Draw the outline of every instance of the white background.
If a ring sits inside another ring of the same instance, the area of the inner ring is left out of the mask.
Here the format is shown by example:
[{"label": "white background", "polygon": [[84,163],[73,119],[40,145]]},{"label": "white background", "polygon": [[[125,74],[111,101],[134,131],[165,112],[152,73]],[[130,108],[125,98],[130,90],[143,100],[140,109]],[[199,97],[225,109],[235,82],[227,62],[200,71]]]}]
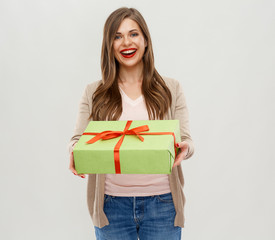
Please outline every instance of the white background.
[{"label": "white background", "polygon": [[87,178],[83,179],[75,176],[68,170],[69,158],[67,145],[72,135],[80,98],[87,84],[100,79],[100,57],[103,26],[106,19],[111,12],[122,6],[138,8],[147,22],[153,42],[157,70],[163,75],[178,79],[183,86],[190,114],[190,127],[195,146],[195,156],[182,163],[185,180],[184,190],[186,197],[185,214],[186,220],[182,235],[185,240],[275,240],[274,222],[275,208],[274,184],[275,180],[274,128],[275,78],[274,68],[275,58],[275,3],[271,0],[206,0],[183,1],[179,0],[126,1],[56,0],[1,0],[0,5],[0,45],[1,163],[0,231],[2,240],[95,239],[93,227],[86,203]]}]

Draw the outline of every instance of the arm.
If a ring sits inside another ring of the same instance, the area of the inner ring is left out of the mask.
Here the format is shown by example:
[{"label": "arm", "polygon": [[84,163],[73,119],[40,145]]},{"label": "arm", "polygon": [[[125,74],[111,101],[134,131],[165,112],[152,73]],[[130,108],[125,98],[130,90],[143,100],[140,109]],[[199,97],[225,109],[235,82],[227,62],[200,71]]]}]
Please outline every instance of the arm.
[{"label": "arm", "polygon": [[182,162],[181,161],[189,158],[193,155],[194,151],[194,147],[192,139],[190,135],[189,124],[189,115],[183,90],[179,82],[177,80],[176,83],[176,93],[175,102],[176,100],[175,106],[175,110],[174,119],[178,119],[180,122],[181,142],[177,145],[180,149],[180,151],[176,158],[174,166],[178,165]]},{"label": "arm", "polygon": [[[68,148],[70,156],[70,163],[69,168],[76,176],[77,174],[77,173],[75,169],[73,155],[73,148],[80,138],[82,134],[86,128],[90,120],[89,119],[90,113],[89,100],[88,95],[89,85],[87,85],[82,95],[79,105],[76,123],[73,134],[68,145]],[[86,176],[83,174],[80,175],[80,177],[84,178]]]}]

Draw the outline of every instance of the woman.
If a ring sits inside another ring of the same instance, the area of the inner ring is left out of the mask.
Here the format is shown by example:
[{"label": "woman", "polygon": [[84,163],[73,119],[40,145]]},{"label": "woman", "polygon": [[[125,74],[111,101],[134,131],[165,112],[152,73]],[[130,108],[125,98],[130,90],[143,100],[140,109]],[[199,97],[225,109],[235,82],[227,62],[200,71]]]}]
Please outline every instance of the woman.
[{"label": "woman", "polygon": [[[97,239],[103,240],[130,240],[138,238],[142,240],[167,239],[172,240],[181,238],[181,229],[184,225],[184,208],[185,198],[182,190],[184,181],[180,164],[182,160],[190,158],[193,154],[193,144],[189,133],[188,114],[182,89],[178,81],[167,77],[160,77],[154,66],[154,59],[151,39],[147,25],[141,14],[135,8],[118,8],[111,14],[105,22],[101,58],[102,80],[87,85],[79,105],[79,111],[74,134],[69,144],[70,158],[70,170],[76,175],[72,151],[74,145],[78,140],[88,124],[92,120],[122,120],[179,119],[182,142],[176,143],[180,151],[176,158],[171,174],[88,174],[87,198],[88,206],[95,228]],[[84,173],[77,176],[85,178]]]}]

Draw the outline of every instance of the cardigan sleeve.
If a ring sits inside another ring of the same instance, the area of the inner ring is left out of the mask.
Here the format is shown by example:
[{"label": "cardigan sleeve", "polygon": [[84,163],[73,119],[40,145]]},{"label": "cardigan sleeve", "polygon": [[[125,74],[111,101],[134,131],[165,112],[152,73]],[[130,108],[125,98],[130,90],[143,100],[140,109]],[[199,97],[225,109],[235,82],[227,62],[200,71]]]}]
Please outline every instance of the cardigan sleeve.
[{"label": "cardigan sleeve", "polygon": [[87,85],[83,93],[79,103],[78,112],[75,127],[73,133],[73,135],[70,140],[68,146],[69,154],[71,154],[73,150],[74,146],[78,141],[86,128],[90,120],[89,119],[91,106],[88,104],[90,104],[88,96],[89,90],[89,85]]},{"label": "cardigan sleeve", "polygon": [[186,103],[185,95],[184,95],[182,87],[178,81],[176,81],[176,94],[175,112],[174,117],[180,121],[180,125],[181,139],[182,141],[186,141],[189,145],[189,150],[187,155],[185,159],[187,159],[191,157],[193,155],[194,151],[194,145],[192,139],[190,135],[189,124],[189,114],[188,109]]}]

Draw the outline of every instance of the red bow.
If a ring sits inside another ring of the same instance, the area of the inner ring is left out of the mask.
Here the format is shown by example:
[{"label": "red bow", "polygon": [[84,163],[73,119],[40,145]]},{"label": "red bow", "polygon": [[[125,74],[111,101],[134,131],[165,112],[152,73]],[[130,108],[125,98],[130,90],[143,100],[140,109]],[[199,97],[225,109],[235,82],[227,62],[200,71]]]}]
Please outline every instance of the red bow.
[{"label": "red bow", "polygon": [[149,131],[149,129],[148,125],[145,125],[134,128],[129,130],[130,124],[131,126],[132,121],[127,121],[124,131],[104,131],[100,133],[83,133],[83,135],[95,135],[95,134],[97,135],[85,143],[87,143],[91,144],[101,139],[104,140],[106,140],[118,137],[122,135],[123,135],[124,138],[124,135],[136,135],[141,141],[145,141],[143,137],[138,134],[145,131]]}]

